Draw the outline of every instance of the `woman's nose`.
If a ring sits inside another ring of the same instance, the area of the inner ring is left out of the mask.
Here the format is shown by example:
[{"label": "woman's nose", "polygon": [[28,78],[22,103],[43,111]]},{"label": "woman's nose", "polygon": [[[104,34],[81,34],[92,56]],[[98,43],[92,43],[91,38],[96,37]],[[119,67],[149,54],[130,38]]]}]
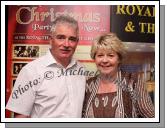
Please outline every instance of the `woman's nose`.
[{"label": "woman's nose", "polygon": [[108,60],[107,56],[104,56],[102,60],[102,62],[108,62]]}]

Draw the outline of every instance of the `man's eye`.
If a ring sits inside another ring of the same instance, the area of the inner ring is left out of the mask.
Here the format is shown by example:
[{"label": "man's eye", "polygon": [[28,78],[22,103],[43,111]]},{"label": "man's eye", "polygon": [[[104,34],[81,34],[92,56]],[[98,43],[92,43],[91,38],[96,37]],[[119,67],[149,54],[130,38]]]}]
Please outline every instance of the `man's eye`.
[{"label": "man's eye", "polygon": [[56,39],[65,39],[67,38],[63,35],[58,35],[57,34]]},{"label": "man's eye", "polygon": [[77,42],[79,40],[75,37],[70,37],[69,40],[75,42]]}]

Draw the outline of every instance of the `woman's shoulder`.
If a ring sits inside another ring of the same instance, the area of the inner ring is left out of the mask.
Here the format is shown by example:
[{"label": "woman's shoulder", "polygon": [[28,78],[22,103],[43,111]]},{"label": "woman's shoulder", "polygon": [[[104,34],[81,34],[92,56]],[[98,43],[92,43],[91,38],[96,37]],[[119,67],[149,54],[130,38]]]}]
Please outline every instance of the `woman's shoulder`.
[{"label": "woman's shoulder", "polygon": [[139,78],[137,77],[142,77],[143,74],[140,72],[131,72],[121,71],[121,74],[122,78],[126,78],[128,80],[135,80],[135,81]]},{"label": "woman's shoulder", "polygon": [[86,82],[88,84],[89,84],[96,81],[98,77],[99,76],[96,76],[92,77],[87,77]]},{"label": "woman's shoulder", "polygon": [[98,77],[99,76],[94,76],[96,77],[91,77],[87,78],[86,83],[86,92],[90,92],[91,94],[92,90],[94,90],[98,85],[98,80],[99,82]]}]

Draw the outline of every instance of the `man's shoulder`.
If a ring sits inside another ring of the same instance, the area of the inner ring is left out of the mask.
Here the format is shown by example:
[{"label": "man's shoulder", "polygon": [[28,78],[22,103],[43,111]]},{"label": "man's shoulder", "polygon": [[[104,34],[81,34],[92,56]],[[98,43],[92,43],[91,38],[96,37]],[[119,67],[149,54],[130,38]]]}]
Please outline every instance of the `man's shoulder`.
[{"label": "man's shoulder", "polygon": [[36,59],[35,59],[27,64],[24,68],[28,68],[26,69],[30,68],[28,69],[38,68],[42,67],[44,65],[45,61],[46,57],[45,59],[46,56],[45,55],[40,57]]},{"label": "man's shoulder", "polygon": [[76,61],[78,67],[83,67],[85,70],[85,65],[84,64],[77,60]]}]

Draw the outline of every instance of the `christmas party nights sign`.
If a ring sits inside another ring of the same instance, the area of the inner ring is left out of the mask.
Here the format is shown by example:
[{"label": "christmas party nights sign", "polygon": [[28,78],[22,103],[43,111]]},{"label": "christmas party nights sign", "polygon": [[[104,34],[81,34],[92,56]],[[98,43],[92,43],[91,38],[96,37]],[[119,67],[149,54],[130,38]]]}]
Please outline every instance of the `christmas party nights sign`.
[{"label": "christmas party nights sign", "polygon": [[[75,18],[79,23],[80,31],[80,35],[79,40],[80,38],[80,43],[78,44],[84,44],[90,45],[94,37],[100,34],[107,32],[109,32],[110,28],[110,6],[103,6],[101,5],[97,6],[91,5],[93,6],[86,6],[82,5],[78,6],[68,5],[52,5],[44,6],[38,5],[40,6],[9,6],[9,12],[13,11],[14,9],[15,13],[16,14],[12,16],[15,20],[16,25],[13,27],[16,27],[14,34],[14,40],[18,41],[19,40],[26,43],[31,42],[36,42],[37,40],[40,42],[46,42],[49,40],[49,36],[52,24],[55,20],[57,16],[62,15],[70,15],[70,16]],[[103,21],[105,18],[105,22]]]}]

